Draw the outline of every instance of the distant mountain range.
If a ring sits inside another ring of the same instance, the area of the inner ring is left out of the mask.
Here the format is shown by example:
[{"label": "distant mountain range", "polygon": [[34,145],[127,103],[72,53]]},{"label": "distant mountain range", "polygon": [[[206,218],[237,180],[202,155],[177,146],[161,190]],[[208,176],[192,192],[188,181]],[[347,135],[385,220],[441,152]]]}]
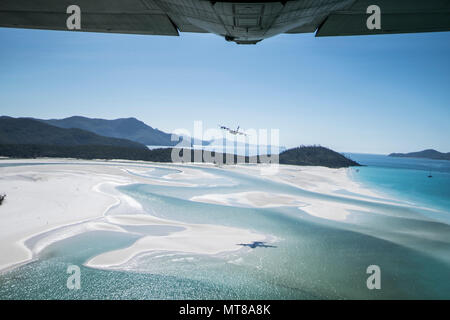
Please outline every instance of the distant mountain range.
[{"label": "distant mountain range", "polygon": [[[77,128],[64,128],[49,124],[48,121],[56,120],[42,120],[27,118],[0,117],[0,156],[19,158],[53,157],[66,158],[91,159],[121,159],[163,162],[172,162],[171,156],[173,148],[162,148],[150,150],[144,144],[126,139],[102,136],[96,133]],[[304,146],[280,152],[279,159],[281,164],[323,166],[334,168],[355,166],[359,164],[330,149],[318,146]],[[178,152],[191,152],[191,159],[202,159],[202,155],[194,158],[194,154],[210,151],[185,149]],[[124,133],[128,132],[128,136],[132,136],[132,132],[137,132],[132,127],[129,131],[126,127],[118,126],[120,132]],[[245,156],[245,162],[255,161],[259,162],[260,156],[249,157]],[[217,155],[218,159],[227,159],[227,154],[211,152],[213,155]],[[130,120],[131,125],[142,122],[133,118],[117,120]],[[103,130],[112,123],[98,121],[102,124],[107,124]],[[80,123],[91,122],[83,120],[89,118],[83,118]],[[231,155],[236,163],[237,155]],[[88,119],[97,121],[102,119]],[[103,120],[107,122],[116,120]]]},{"label": "distant mountain range", "polygon": [[165,146],[175,146],[179,141],[171,141],[171,134],[153,128],[147,125],[143,122],[135,118],[123,118],[112,120],[99,119],[76,116],[62,119],[51,119],[47,120],[39,119],[35,119],[60,128],[77,128],[92,132],[102,136],[116,138],[126,139],[146,145]]},{"label": "distant mountain range", "polygon": [[388,155],[391,157],[398,157],[417,158],[422,158],[438,160],[450,160],[450,152],[446,153],[442,153],[433,149],[428,149],[421,151],[417,152],[405,153],[392,153]]},{"label": "distant mountain range", "polygon": [[106,146],[147,149],[145,145],[132,141],[124,139],[112,138],[99,135],[92,132],[76,128],[66,129],[61,128],[28,118],[13,118],[12,117],[0,117],[0,144],[5,144],[12,145],[17,144],[22,145],[27,144],[42,145],[65,146],[99,145]]},{"label": "distant mountain range", "polygon": [[[76,128],[92,132],[102,136],[108,137],[125,139],[140,143],[149,146],[176,146],[180,138],[176,141],[171,140],[171,134],[154,128],[135,118],[123,118],[111,120],[84,117],[80,116],[74,116],[62,119],[51,119],[47,120],[41,119],[33,119],[61,128]],[[222,139],[206,141],[185,137],[187,141],[191,141],[191,145],[198,145],[209,146],[213,145],[220,146],[231,142]],[[247,147],[255,150],[256,146],[243,143],[237,143],[237,146],[243,148]],[[280,151],[286,149],[281,146]],[[230,145],[234,145],[233,141]]]}]

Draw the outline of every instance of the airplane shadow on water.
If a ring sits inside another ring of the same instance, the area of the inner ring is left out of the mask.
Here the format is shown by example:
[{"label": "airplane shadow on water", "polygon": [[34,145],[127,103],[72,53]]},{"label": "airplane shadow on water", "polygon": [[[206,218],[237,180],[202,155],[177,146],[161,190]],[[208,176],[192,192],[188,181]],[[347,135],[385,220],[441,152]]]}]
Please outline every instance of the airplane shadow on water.
[{"label": "airplane shadow on water", "polygon": [[266,242],[262,242],[256,241],[252,243],[242,243],[237,245],[253,248],[259,247],[268,248],[276,248],[276,246],[271,245],[267,245]]}]

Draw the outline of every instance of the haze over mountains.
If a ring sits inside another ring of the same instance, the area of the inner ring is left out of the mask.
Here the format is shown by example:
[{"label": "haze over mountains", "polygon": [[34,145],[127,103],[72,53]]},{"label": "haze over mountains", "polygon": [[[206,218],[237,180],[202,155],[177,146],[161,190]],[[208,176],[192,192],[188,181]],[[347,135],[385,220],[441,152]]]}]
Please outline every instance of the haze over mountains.
[{"label": "haze over mountains", "polygon": [[62,128],[76,128],[90,131],[102,136],[116,138],[126,139],[146,145],[165,146],[175,146],[179,141],[171,141],[171,134],[155,129],[141,121],[135,118],[123,118],[111,120],[100,119],[77,116],[73,116],[65,119],[51,119],[47,120],[39,119],[35,119],[42,122]]},{"label": "haze over mountains", "polygon": [[[102,136],[116,138],[126,139],[140,143],[149,146],[176,146],[180,140],[171,141],[171,134],[154,128],[135,118],[121,118],[112,120],[108,120],[95,118],[90,118],[79,116],[73,116],[62,119],[51,119],[47,120],[41,119],[34,119],[48,124],[62,128],[76,128],[90,131]],[[207,141],[187,137],[186,139],[191,141],[191,145],[209,146],[214,145],[219,146],[231,142],[224,139],[214,139]],[[256,148],[256,145],[250,145],[245,142],[237,142],[237,146],[241,148],[248,146],[251,148]],[[282,146],[279,151],[286,150]]]}]

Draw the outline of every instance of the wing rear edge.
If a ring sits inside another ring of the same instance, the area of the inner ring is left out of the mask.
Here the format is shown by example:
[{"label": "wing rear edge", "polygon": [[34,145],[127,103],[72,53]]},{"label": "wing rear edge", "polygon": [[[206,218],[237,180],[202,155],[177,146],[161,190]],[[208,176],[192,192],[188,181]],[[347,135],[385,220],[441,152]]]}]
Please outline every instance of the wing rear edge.
[{"label": "wing rear edge", "polygon": [[[145,2],[137,0],[119,1],[107,1],[77,0],[76,3],[82,8],[81,21],[81,29],[77,31],[157,35],[178,36],[178,29],[168,15],[155,6],[150,5],[150,2]],[[0,0],[0,27],[40,29],[59,30],[67,30],[66,22],[69,15],[66,11],[72,1],[68,0],[42,0],[38,1],[22,0]]]},{"label": "wing rear edge", "polygon": [[[395,0],[397,1],[381,0],[376,1],[358,0],[352,7],[347,10],[330,14],[319,27],[316,33],[316,37],[331,36],[361,35],[382,34],[407,33],[429,32],[450,31],[450,0]],[[374,3],[379,6],[381,10],[381,29],[369,30],[366,25],[367,20],[370,15],[366,13],[367,7]]]}]

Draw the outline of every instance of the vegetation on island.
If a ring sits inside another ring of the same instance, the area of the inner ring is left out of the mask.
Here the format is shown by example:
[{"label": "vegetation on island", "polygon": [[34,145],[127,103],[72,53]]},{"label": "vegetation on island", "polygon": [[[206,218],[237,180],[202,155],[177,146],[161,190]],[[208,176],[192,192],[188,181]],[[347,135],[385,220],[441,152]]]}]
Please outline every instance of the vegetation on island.
[{"label": "vegetation on island", "polygon": [[[101,159],[108,160],[112,159],[137,160],[159,162],[172,162],[172,151],[175,149],[175,153],[179,155],[180,160],[176,162],[208,162],[217,164],[256,163],[267,163],[266,158],[272,157],[271,160],[276,163],[276,155],[247,157],[200,150],[167,148],[162,148],[150,150],[144,149],[96,145],[74,146],[60,146],[38,145],[6,145],[0,144],[0,156],[4,156],[12,158],[42,158],[49,157],[86,159],[90,160],[95,159]],[[321,166],[333,168],[337,168],[355,166],[359,166],[359,164],[334,151],[321,147],[301,147],[285,151],[278,156],[280,164],[311,166]],[[191,152],[190,157],[184,157],[185,152]]]},{"label": "vegetation on island", "polygon": [[322,166],[332,168],[337,168],[355,166],[359,166],[361,165],[339,153],[327,148],[320,146],[301,146],[296,148],[290,149],[280,153],[279,158],[279,164],[286,164],[308,166]]},{"label": "vegetation on island", "polygon": [[148,149],[145,145],[129,140],[101,136],[89,131],[75,128],[65,129],[46,124],[39,121],[28,118],[22,118],[0,117],[0,144],[5,145],[35,145],[58,146],[82,146],[91,145],[143,149]]}]

